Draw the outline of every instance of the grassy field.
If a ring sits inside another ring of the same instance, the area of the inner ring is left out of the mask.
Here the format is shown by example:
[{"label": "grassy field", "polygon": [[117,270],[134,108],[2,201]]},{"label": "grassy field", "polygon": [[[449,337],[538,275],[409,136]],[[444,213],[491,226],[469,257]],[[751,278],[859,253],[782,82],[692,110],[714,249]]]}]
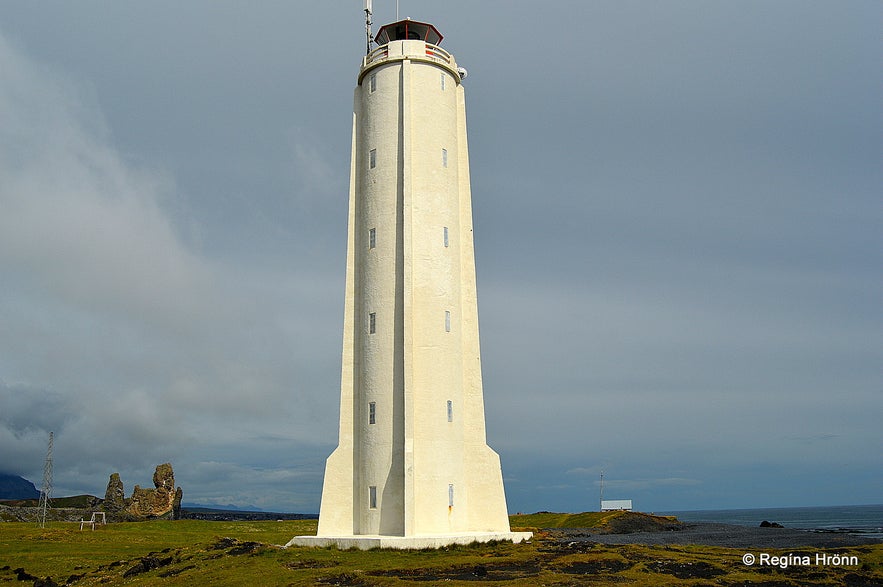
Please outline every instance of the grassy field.
[{"label": "grassy field", "polygon": [[[588,543],[558,542],[539,531],[530,544],[495,543],[426,551],[350,550],[276,547],[296,535],[315,534],[317,521],[223,522],[182,520],[114,524],[80,532],[78,524],[55,522],[43,530],[32,523],[0,523],[0,584],[39,585],[48,576],[56,585],[180,585],[255,586],[346,585],[356,586],[451,585],[512,585],[516,586],[633,584],[638,585],[744,585],[791,586],[824,585],[883,586],[883,544],[849,549],[860,556],[860,567],[791,567],[787,569],[748,567],[741,563],[742,550],[697,546],[607,546]],[[610,521],[609,514],[539,514],[512,517],[513,529],[565,526],[602,526]],[[801,554],[815,553],[817,549],[801,549]]]}]

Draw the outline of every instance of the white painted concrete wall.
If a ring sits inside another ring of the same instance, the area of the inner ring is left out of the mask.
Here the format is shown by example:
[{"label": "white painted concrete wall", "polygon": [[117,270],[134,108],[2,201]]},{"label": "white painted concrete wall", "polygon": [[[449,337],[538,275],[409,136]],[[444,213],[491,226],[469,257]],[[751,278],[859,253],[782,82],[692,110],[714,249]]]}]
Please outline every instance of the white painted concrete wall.
[{"label": "white painted concrete wall", "polygon": [[615,511],[619,510],[632,511],[633,507],[632,500],[602,500],[600,507],[601,511]]},{"label": "white painted concrete wall", "polygon": [[[355,89],[339,446],[326,462],[318,536],[375,535],[408,536],[473,532],[509,532],[509,527],[499,459],[486,443],[481,374],[464,92],[455,62],[421,41],[394,41],[364,63]],[[377,487],[377,508],[369,507],[369,487]],[[369,402],[376,404],[376,422],[369,423]],[[370,248],[370,229],[375,230],[376,246]],[[375,314],[375,333],[369,330],[371,313]],[[371,168],[371,150],[375,151],[375,167]],[[448,422],[448,400],[454,417]],[[444,241],[445,226],[448,231],[448,247]]]}]

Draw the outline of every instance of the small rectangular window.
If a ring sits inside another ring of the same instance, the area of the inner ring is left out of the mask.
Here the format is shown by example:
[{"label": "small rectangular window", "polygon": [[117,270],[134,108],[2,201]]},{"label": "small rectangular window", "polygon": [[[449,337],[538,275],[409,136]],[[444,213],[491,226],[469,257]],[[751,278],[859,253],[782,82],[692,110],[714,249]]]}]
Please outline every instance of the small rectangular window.
[{"label": "small rectangular window", "polygon": [[445,311],[445,328],[446,332],[450,332],[451,330],[451,312],[449,311]]},{"label": "small rectangular window", "polygon": [[376,333],[376,313],[370,313],[369,316],[369,333],[372,334]]},{"label": "small rectangular window", "polygon": [[369,228],[369,248],[372,249],[376,247],[376,230],[375,228],[371,228],[370,230]]},{"label": "small rectangular window", "polygon": [[441,90],[443,91],[445,90],[446,80],[446,76],[443,72],[441,75]]},{"label": "small rectangular window", "polygon": [[376,149],[372,149],[369,153],[369,168],[374,169],[376,166]]},{"label": "small rectangular window", "polygon": [[450,483],[448,487],[449,507],[453,507],[454,503],[454,485]]},{"label": "small rectangular window", "polygon": [[443,232],[443,237],[444,247],[449,247],[449,231],[448,227],[444,227]]},{"label": "small rectangular window", "polygon": [[376,75],[377,74],[374,74],[370,76],[369,80],[369,84],[370,92],[372,93],[376,91],[377,84]]},{"label": "small rectangular window", "polygon": [[369,486],[369,508],[373,509],[377,509],[377,486]]},{"label": "small rectangular window", "polygon": [[447,149],[442,149],[442,159],[443,167],[448,167],[448,153]]},{"label": "small rectangular window", "polygon": [[453,419],[453,415],[452,400],[448,400],[447,403],[447,421],[452,423]]},{"label": "small rectangular window", "polygon": [[376,424],[376,402],[369,402],[369,424]]}]

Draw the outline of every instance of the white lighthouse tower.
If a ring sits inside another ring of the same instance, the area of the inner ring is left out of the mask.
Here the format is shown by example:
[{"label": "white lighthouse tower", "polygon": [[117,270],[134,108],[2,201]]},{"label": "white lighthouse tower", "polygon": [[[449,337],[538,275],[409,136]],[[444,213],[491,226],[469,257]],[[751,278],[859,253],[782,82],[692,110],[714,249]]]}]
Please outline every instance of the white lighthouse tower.
[{"label": "white lighthouse tower", "polygon": [[339,445],[327,460],[317,536],[293,538],[288,545],[418,548],[503,539],[519,542],[531,534],[510,532],[499,457],[486,443],[480,357],[471,201],[462,68],[439,45],[443,37],[433,25],[408,19],[384,26],[374,38],[377,47],[363,59],[355,89],[349,210]]}]

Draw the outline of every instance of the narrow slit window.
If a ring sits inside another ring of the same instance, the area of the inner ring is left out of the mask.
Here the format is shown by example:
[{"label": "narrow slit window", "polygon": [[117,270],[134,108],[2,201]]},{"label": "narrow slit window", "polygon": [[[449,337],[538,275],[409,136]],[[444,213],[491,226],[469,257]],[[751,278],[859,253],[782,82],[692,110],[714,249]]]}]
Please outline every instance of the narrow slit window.
[{"label": "narrow slit window", "polygon": [[370,76],[369,81],[369,91],[372,93],[376,91],[377,85],[376,74],[374,74]]},{"label": "narrow slit window", "polygon": [[443,91],[445,90],[446,80],[446,76],[443,72],[441,75],[440,73],[441,79],[441,90]]},{"label": "narrow slit window", "polygon": [[377,486],[369,486],[369,509],[377,509]]},{"label": "narrow slit window", "polygon": [[451,312],[446,310],[445,313],[445,331],[450,333],[451,329]]},{"label": "narrow slit window", "polygon": [[376,246],[376,228],[371,228],[369,231],[369,248],[373,250]]},{"label": "narrow slit window", "polygon": [[377,154],[376,149],[373,149],[369,151],[369,168],[373,169],[377,167],[376,166]]},{"label": "narrow slit window", "polygon": [[369,424],[376,424],[376,402],[371,401],[373,402],[369,402]]},{"label": "narrow slit window", "polygon": [[446,225],[443,229],[443,239],[444,247],[449,247],[449,230],[447,226]]},{"label": "narrow slit window", "polygon": [[452,423],[453,419],[453,413],[452,400],[448,400],[447,403],[447,421]]},{"label": "narrow slit window", "polygon": [[443,167],[448,167],[448,153],[447,149],[442,149],[442,159]]},{"label": "narrow slit window", "polygon": [[453,507],[454,503],[454,485],[449,483],[448,488],[449,507]]},{"label": "narrow slit window", "polygon": [[369,334],[375,334],[376,332],[376,313],[370,313],[369,316]]}]

